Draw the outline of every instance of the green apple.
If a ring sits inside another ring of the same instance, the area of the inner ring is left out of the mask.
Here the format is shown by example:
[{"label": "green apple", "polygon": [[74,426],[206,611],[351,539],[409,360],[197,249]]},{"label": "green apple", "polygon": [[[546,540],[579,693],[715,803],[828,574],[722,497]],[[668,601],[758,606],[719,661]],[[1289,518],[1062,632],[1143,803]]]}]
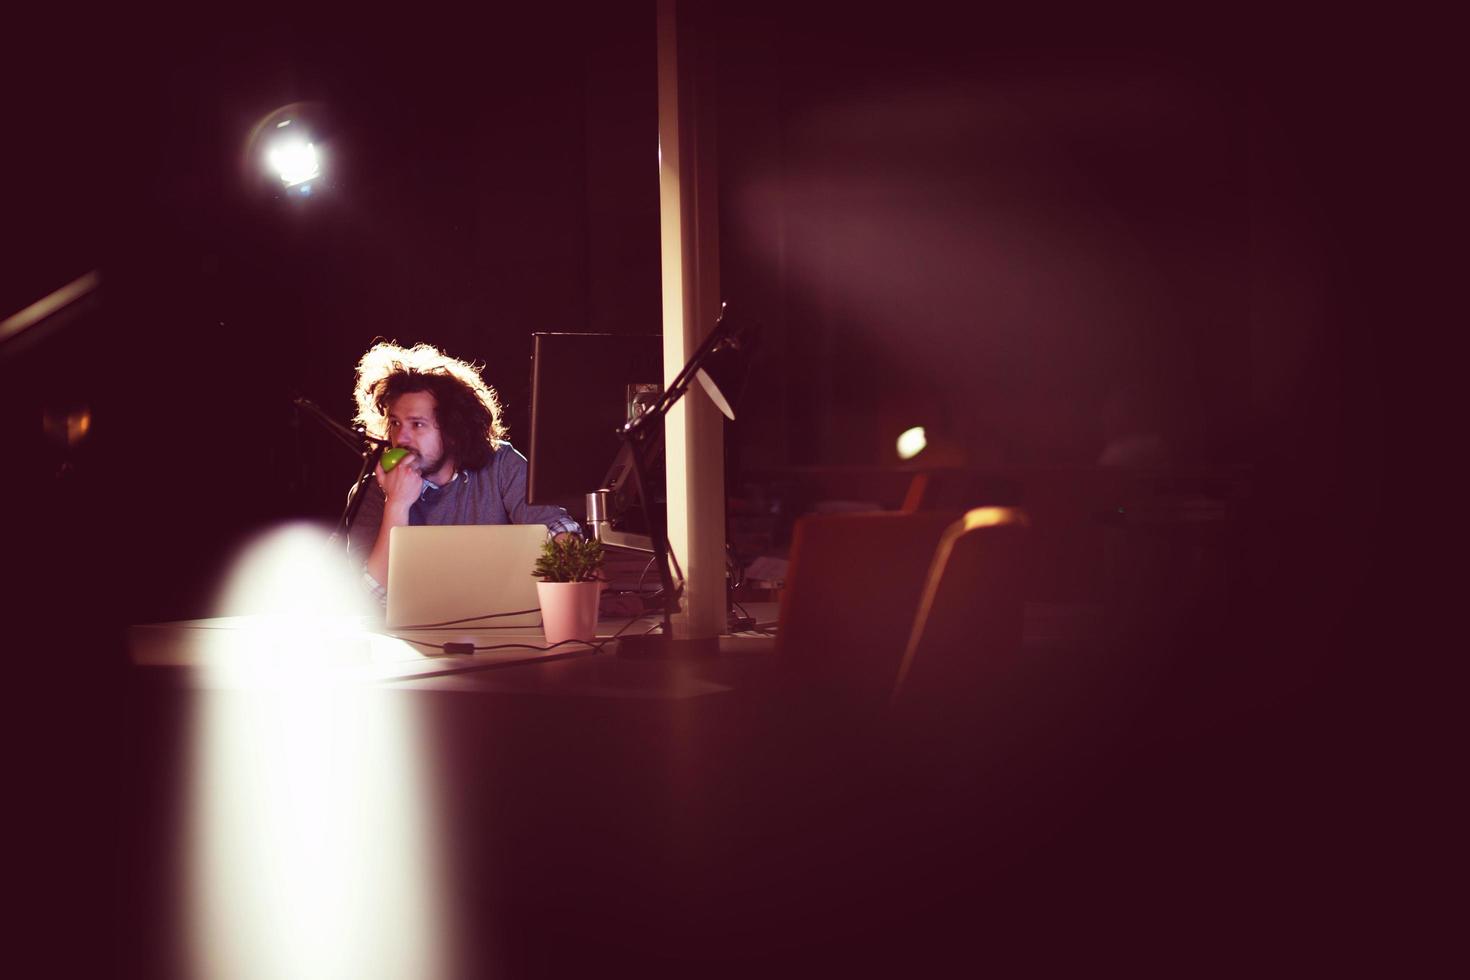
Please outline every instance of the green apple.
[{"label": "green apple", "polygon": [[381,466],[385,473],[392,471],[405,456],[409,454],[409,450],[402,448],[392,448],[383,453],[381,460]]}]

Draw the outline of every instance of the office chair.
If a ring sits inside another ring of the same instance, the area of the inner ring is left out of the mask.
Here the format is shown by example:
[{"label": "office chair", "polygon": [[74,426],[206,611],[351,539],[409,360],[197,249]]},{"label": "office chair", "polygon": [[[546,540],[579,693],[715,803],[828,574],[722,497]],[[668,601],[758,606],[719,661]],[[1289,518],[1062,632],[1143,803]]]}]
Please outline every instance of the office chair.
[{"label": "office chair", "polygon": [[907,513],[885,512],[803,516],[794,526],[788,571],[782,595],[776,653],[790,674],[804,681],[808,689],[850,702],[868,702],[881,710],[892,688],[937,544],[958,511]]},{"label": "office chair", "polygon": [[985,687],[1013,666],[1021,651],[1026,578],[1024,574],[1024,552],[1029,521],[1023,511],[1005,507],[974,508],[945,530],[935,551],[891,694],[891,704],[901,708],[915,702],[926,702],[932,707],[961,707],[986,691]]},{"label": "office chair", "polygon": [[1036,813],[1043,799],[1076,795],[1096,779],[1088,770],[1090,754],[1106,740],[1106,714],[1095,703],[1102,664],[1094,657],[1024,647],[1024,610],[1029,578],[1024,572],[1031,533],[1029,516],[1014,508],[973,508],[946,530],[937,547],[890,696],[888,721],[898,757],[909,763],[943,773],[943,781],[966,784],[1015,812]]}]

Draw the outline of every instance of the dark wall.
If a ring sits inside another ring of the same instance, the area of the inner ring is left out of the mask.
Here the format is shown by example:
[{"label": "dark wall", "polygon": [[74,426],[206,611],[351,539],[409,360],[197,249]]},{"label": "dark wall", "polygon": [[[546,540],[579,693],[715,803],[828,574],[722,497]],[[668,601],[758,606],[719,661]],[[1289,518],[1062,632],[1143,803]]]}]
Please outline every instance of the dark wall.
[{"label": "dark wall", "polygon": [[720,54],[721,239],[724,294],[759,309],[769,328],[735,436],[746,466],[897,463],[893,440],[917,423],[939,437],[916,463],[1086,467],[1128,434],[1159,437],[1149,462],[1249,465],[1251,507],[1231,533],[1242,547],[1240,641],[1272,665],[1273,683],[1308,685],[1343,649],[1359,645],[1392,588],[1383,510],[1388,439],[1406,447],[1418,424],[1389,432],[1386,375],[1397,351],[1388,334],[1413,290],[1385,289],[1395,234],[1382,215],[1411,180],[1394,179],[1420,97],[1396,95],[1405,57],[1364,23],[1241,5],[1210,19],[1194,11],[1127,10],[1022,14],[923,2],[879,15],[747,3],[724,16]]},{"label": "dark wall", "polygon": [[[1163,449],[1147,462],[1253,465],[1258,514],[1249,522],[1268,587],[1313,603],[1349,603],[1381,537],[1374,527],[1346,546],[1338,533],[1376,510],[1383,488],[1387,354],[1378,316],[1395,316],[1366,250],[1383,226],[1374,216],[1397,143],[1376,136],[1389,100],[1383,73],[1362,71],[1362,25],[1337,21],[1332,45],[1309,13],[1241,8],[1208,23],[1184,13],[1121,10],[1047,18],[921,3],[885,17],[746,4],[723,19],[720,99],[722,275],[726,297],[758,308],[769,328],[735,437],[748,465],[894,463],[898,432],[919,423],[940,437],[920,461],[969,466],[1097,464],[1107,446],[1129,435],[1155,434]],[[1312,581],[1308,600],[1290,581]]]},{"label": "dark wall", "polygon": [[958,457],[973,462],[1093,463],[1120,426],[1160,433],[1178,459],[1219,459],[1237,454],[1251,408],[1249,70],[1222,37],[1106,28],[1094,32],[993,22],[923,4],[911,19],[786,13],[728,17],[721,108],[722,222],[726,295],[756,294],[772,308],[770,364],[784,358],[801,370],[764,378],[755,426],[770,436],[761,455],[772,462],[893,463],[893,439],[911,424],[945,431]]}]

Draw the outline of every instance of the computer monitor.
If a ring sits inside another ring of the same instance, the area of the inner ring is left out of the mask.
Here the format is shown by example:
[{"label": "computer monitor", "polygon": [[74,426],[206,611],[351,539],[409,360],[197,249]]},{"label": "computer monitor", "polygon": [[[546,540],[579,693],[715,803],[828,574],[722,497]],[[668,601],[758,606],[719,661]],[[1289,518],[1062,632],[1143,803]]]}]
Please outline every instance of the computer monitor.
[{"label": "computer monitor", "polygon": [[585,513],[585,494],[599,490],[622,445],[616,430],[627,421],[638,401],[656,397],[662,383],[662,336],[656,335],[533,333],[529,458],[528,501],[535,504],[553,504],[565,507],[579,520]]}]

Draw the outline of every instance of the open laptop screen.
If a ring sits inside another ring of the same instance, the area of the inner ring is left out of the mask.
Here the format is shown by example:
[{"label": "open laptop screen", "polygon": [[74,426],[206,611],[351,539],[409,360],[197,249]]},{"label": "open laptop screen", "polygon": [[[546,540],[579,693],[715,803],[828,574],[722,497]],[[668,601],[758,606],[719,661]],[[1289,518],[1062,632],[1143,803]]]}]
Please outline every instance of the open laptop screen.
[{"label": "open laptop screen", "polygon": [[392,528],[390,535],[387,612],[387,627],[401,628],[473,619],[462,628],[537,628],[541,624],[533,567],[549,532],[543,524],[514,525],[405,526]]}]

